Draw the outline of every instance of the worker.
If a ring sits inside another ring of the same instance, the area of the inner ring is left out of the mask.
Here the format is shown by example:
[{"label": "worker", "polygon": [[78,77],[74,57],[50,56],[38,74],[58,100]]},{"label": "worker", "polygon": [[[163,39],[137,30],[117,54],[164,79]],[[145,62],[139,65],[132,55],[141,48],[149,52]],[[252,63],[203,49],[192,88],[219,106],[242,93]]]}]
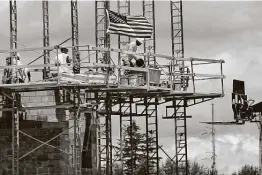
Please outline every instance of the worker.
[{"label": "worker", "polygon": [[71,60],[69,56],[68,55],[68,49],[66,48],[62,48],[64,47],[60,48],[60,52],[62,52],[58,54],[58,57],[55,57],[54,60],[56,65],[59,66],[59,73],[71,73],[72,71],[70,69],[71,64]]},{"label": "worker", "polygon": [[[123,72],[122,70],[122,75],[128,75],[123,79],[125,82],[126,80],[129,85],[136,86],[140,84],[142,83],[138,83],[141,78],[138,78],[142,76],[142,79],[144,82],[145,76],[142,72],[131,70],[124,70]],[[126,53],[122,59],[123,63],[123,66],[136,67],[144,67],[144,60],[140,58],[136,57],[138,56],[132,53]],[[138,47],[142,45],[143,39],[138,38],[133,41],[125,46],[124,50],[128,51],[129,52],[137,52]]]},{"label": "worker", "polygon": [[[140,47],[142,44],[142,39],[138,38],[136,39],[132,42],[126,45],[124,49],[125,50],[131,52],[136,52],[139,45]],[[134,67],[136,60],[138,59],[136,55],[132,54],[126,54],[125,58],[124,56],[123,59],[123,65],[125,66],[129,66]]]},{"label": "worker", "polygon": [[[18,68],[18,75],[17,80],[18,78],[19,83],[24,83],[26,79],[26,77],[28,78],[28,82],[31,82],[31,74],[29,70],[27,70],[29,69],[25,67],[23,68]],[[23,65],[21,61],[20,56],[21,55],[17,54],[16,61],[16,65],[19,66]]]},{"label": "worker", "polygon": [[[12,78],[15,84],[17,82],[21,83],[24,83],[26,79],[26,77],[28,78],[28,82],[32,81],[31,80],[31,75],[30,71],[26,68],[18,68],[16,69],[12,68],[8,68],[4,70],[4,76],[2,81],[4,82],[2,83],[11,84],[12,82]],[[20,55],[18,53],[17,55],[11,58],[12,57],[7,57],[6,60],[6,65],[9,66],[13,65],[17,66],[21,66],[22,64],[20,59]]]},{"label": "worker", "polygon": [[[123,58],[122,60],[123,62],[123,66],[137,67],[141,67],[144,66],[144,60],[138,58],[137,55],[133,54],[131,54],[127,53]],[[138,47],[142,45],[142,39],[138,38],[136,39],[132,42],[126,45],[124,49],[125,50],[129,52],[136,52]],[[125,74],[131,73],[131,71],[125,71]]]},{"label": "worker", "polygon": [[[5,84],[11,84],[12,82],[11,81],[12,77],[11,79],[12,73],[12,69],[10,68],[5,68],[4,70],[4,74],[2,79],[2,83]],[[7,57],[6,60],[6,66],[11,66],[11,57]]]},{"label": "worker", "polygon": [[[72,60],[69,56],[68,53],[68,49],[63,47],[60,47],[60,52],[57,57],[54,58],[55,64],[56,65],[58,66],[58,70],[59,72],[57,73],[64,73],[71,74],[72,72],[73,71],[69,68],[72,66]],[[71,90],[67,90],[65,95],[67,103],[68,102],[72,102],[71,97]],[[56,48],[59,48],[59,46],[56,46]]]}]

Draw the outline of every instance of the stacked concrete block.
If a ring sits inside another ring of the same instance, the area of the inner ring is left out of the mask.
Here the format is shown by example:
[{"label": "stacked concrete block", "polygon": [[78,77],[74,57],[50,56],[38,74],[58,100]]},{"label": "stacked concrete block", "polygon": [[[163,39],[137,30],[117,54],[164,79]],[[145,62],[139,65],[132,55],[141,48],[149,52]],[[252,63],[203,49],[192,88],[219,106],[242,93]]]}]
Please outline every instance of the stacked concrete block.
[{"label": "stacked concrete block", "polygon": [[[33,92],[25,92],[21,93],[21,104],[25,107],[47,106],[56,105],[56,103],[54,95],[54,91],[37,91]],[[45,121],[49,121],[53,122],[57,121],[56,112],[55,108],[53,109],[38,109],[26,110],[26,119],[28,120]]]}]

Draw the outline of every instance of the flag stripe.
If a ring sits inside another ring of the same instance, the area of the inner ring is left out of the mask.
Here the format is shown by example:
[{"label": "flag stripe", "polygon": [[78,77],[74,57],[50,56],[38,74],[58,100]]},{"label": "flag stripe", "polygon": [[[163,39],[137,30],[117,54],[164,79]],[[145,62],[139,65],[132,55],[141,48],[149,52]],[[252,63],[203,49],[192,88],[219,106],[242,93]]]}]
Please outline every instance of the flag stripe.
[{"label": "flag stripe", "polygon": [[117,32],[111,31],[108,33],[114,34],[118,34],[126,36],[134,37],[141,38],[151,38],[151,33],[149,34],[140,34],[127,32],[123,32],[115,31]]},{"label": "flag stripe", "polygon": [[152,29],[152,26],[148,25],[139,25],[136,23],[125,24],[117,23],[109,23],[112,24],[122,26],[136,27],[144,28],[148,28]]},{"label": "flag stripe", "polygon": [[110,26],[108,30],[120,31],[124,32],[128,32],[141,34],[145,33],[146,34],[150,34],[153,32],[149,30],[140,31],[136,31],[132,29],[127,29],[129,30],[125,29],[121,29],[117,28],[111,26],[111,28]]},{"label": "flag stripe", "polygon": [[107,32],[113,34],[117,34],[129,36],[133,37],[146,38],[151,38],[151,36],[153,32],[153,27],[149,22],[144,16],[124,16],[112,11],[108,10],[107,9],[107,13],[109,16],[109,26]]},{"label": "flag stripe", "polygon": [[127,16],[127,18],[132,19],[146,19],[146,17],[142,16]]},{"label": "flag stripe", "polygon": [[110,29],[110,32],[114,32],[125,33],[135,35],[150,35],[151,33],[146,32],[142,33],[139,33],[135,32],[137,33],[131,32],[121,31],[112,29],[111,31]]},{"label": "flag stripe", "polygon": [[140,26],[130,27],[129,25],[123,24],[119,24],[111,23],[113,24],[109,25],[117,28],[118,27],[122,29],[127,29],[142,30],[151,30],[152,33],[152,27],[144,27]]},{"label": "flag stripe", "polygon": [[133,26],[140,26],[151,27],[152,29],[152,26],[148,24],[143,24],[135,22],[131,22],[129,23],[128,24],[128,25]]},{"label": "flag stripe", "polygon": [[133,19],[127,18],[127,21],[132,21],[143,22],[148,23],[148,20],[146,19]]}]

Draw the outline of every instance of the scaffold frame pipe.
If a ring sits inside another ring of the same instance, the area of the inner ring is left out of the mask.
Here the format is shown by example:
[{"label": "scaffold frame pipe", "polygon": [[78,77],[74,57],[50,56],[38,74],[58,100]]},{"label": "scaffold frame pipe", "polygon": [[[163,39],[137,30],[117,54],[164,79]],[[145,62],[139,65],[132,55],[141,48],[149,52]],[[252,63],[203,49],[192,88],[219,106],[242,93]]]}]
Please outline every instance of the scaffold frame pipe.
[{"label": "scaffold frame pipe", "polygon": [[79,74],[80,72],[80,61],[79,45],[79,39],[78,22],[78,15],[77,0],[71,0],[71,24],[72,30],[72,46],[73,46],[72,50],[73,66],[73,70],[75,74]]},{"label": "scaffold frame pipe", "polygon": [[[43,19],[43,47],[48,47],[50,43],[49,34],[49,5],[48,0],[42,0]],[[44,64],[50,64],[50,51],[45,49],[43,52],[44,62]],[[49,67],[45,67],[43,71],[43,78],[46,79],[48,74],[50,73],[50,69]]]},{"label": "scaffold frame pipe", "polygon": [[[195,61],[213,63],[225,63],[225,61],[221,59],[220,60],[216,59],[206,59],[193,57],[183,58],[178,58],[166,55],[161,54],[145,53],[134,52],[126,51],[122,49],[107,48],[91,47],[93,48],[88,51],[95,51],[108,52],[112,51],[113,52],[120,52],[126,54],[132,54],[140,56],[152,56],[157,57],[164,58],[168,60],[187,61]],[[51,50],[57,47],[55,46],[50,46],[48,47],[38,47],[28,48],[16,49],[0,50],[0,53],[21,52],[33,51],[40,50]],[[81,45],[77,47],[87,47],[90,45]],[[73,46],[63,46],[66,48],[73,48]]]}]

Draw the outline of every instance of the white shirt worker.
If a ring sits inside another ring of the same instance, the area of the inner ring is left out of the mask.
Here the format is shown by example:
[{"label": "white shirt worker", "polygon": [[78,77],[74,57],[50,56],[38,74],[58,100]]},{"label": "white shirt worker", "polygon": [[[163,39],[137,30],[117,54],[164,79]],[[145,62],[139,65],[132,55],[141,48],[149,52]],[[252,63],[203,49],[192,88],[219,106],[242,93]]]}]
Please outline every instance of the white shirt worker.
[{"label": "white shirt worker", "polygon": [[[130,43],[125,46],[125,50],[131,52],[136,52],[139,45],[140,46],[142,44],[142,40],[140,39],[136,39],[136,40]],[[123,57],[123,64],[128,66],[132,66],[130,64],[130,62],[136,63],[134,62],[136,61],[138,57],[136,55],[132,54],[125,54],[127,55]]]},{"label": "white shirt worker", "polygon": [[68,54],[63,53],[59,53],[57,58],[56,56],[54,59],[54,60],[57,65],[58,63],[59,68],[57,69],[59,69],[59,73],[72,73],[72,69],[71,71],[70,66],[68,66],[66,60],[68,56]]}]

